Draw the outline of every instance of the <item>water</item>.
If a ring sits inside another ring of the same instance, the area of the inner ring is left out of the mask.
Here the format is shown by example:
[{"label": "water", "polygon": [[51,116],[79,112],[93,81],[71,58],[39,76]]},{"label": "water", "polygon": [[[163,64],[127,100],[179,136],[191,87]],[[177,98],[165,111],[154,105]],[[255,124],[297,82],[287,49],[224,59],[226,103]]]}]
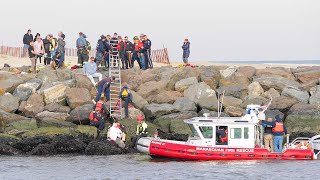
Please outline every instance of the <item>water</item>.
[{"label": "water", "polygon": [[285,60],[274,60],[270,61],[266,60],[265,61],[261,60],[256,60],[258,61],[211,61],[211,63],[218,63],[235,64],[319,64],[320,66],[320,60],[293,60],[289,61]]},{"label": "water", "polygon": [[297,179],[316,179],[320,162],[316,160],[314,161],[186,161],[175,161],[155,160],[146,155],[135,154],[135,155],[99,156],[65,156],[43,157],[29,156],[31,157],[16,157],[0,156],[0,179],[43,179],[47,180],[52,179],[160,179],[165,180],[170,179],[263,179],[288,179],[292,180]]}]

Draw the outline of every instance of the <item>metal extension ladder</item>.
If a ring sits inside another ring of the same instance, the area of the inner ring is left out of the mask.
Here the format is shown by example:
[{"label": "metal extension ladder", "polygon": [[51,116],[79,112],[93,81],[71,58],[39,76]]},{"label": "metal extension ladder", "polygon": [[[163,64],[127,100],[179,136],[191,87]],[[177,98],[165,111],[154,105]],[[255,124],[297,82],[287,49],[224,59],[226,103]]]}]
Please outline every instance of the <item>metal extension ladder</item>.
[{"label": "metal extension ladder", "polygon": [[[122,102],[120,97],[119,99],[119,95],[122,87],[121,82],[121,76],[120,61],[119,54],[116,49],[113,48],[113,52],[109,53],[109,76],[110,78],[115,77],[115,79],[110,85],[110,117],[112,117],[115,119],[122,119]],[[116,47],[118,45],[116,44],[110,44],[114,47]]]}]

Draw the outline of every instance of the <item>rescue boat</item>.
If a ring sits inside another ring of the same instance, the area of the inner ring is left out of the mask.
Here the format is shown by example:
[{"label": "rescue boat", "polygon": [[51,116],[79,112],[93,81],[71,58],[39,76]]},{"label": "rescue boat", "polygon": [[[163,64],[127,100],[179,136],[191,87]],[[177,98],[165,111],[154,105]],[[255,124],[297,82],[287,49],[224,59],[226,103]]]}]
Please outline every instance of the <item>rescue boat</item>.
[{"label": "rescue boat", "polygon": [[[319,158],[320,148],[320,134],[311,138],[305,138],[301,137],[289,142],[289,135],[287,135],[286,142],[281,153],[270,152],[268,148],[264,147],[263,138],[263,129],[258,120],[259,105],[247,105],[247,114],[242,117],[208,117],[208,113],[203,117],[198,117],[190,119],[184,121],[189,127],[192,133],[186,142],[162,139],[155,137],[143,137],[139,139],[136,145],[138,151],[148,154],[154,158],[178,159],[187,160],[311,160]],[[218,132],[221,128],[225,130],[227,135],[226,142],[222,142]]]}]

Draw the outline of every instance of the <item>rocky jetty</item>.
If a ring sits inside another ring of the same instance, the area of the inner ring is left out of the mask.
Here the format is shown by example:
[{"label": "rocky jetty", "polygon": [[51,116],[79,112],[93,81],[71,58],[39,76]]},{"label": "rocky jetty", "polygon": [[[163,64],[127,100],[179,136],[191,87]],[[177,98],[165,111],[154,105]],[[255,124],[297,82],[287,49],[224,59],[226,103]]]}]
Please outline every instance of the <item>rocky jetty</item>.
[{"label": "rocky jetty", "polygon": [[[145,116],[148,123],[150,135],[159,128],[160,135],[169,139],[185,140],[189,133],[189,129],[182,120],[210,113],[211,117],[217,115],[218,94],[225,92],[222,116],[241,116],[245,111],[246,105],[253,103],[258,104],[267,103],[270,96],[274,99],[266,115],[273,118],[277,114],[282,114],[290,134],[313,134],[320,133],[320,67],[299,67],[294,69],[282,68],[274,68],[256,69],[250,66],[238,67],[216,66],[205,66],[194,68],[189,67],[179,68],[166,66],[142,71],[138,69],[131,69],[122,71],[122,80],[132,89],[133,97],[132,106],[129,110],[129,118],[120,121],[127,127],[128,139],[127,143],[130,143],[130,139],[135,133],[136,117]],[[88,78],[82,75],[82,69],[71,70],[67,69],[60,70],[44,69],[35,75],[22,72],[27,68],[5,68],[0,71],[0,154],[6,154],[11,155],[18,154],[37,155],[70,154],[106,155],[127,153],[127,150],[120,149],[112,143],[105,140],[106,130],[97,135],[96,127],[88,126],[88,117],[93,105],[91,101],[97,93]],[[103,77],[107,76],[108,72],[103,72]]]}]

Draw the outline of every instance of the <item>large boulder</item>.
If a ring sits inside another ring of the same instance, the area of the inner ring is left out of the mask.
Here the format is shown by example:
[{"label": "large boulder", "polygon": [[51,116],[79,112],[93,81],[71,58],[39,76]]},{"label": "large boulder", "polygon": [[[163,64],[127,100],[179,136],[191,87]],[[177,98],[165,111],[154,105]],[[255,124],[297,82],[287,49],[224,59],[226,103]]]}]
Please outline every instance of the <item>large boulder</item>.
[{"label": "large boulder", "polygon": [[266,76],[278,76],[286,78],[291,80],[295,80],[295,78],[290,69],[285,68],[281,67],[268,67],[264,69],[257,69],[256,71],[256,75],[257,77]]},{"label": "large boulder", "polygon": [[41,128],[34,129],[26,132],[21,135],[24,139],[35,137],[53,137],[59,135],[78,135],[72,129],[68,128],[50,127],[39,127]]},{"label": "large boulder", "polygon": [[175,101],[173,105],[175,109],[179,110],[180,111],[197,111],[197,108],[195,103],[189,99],[185,97],[181,97],[179,98]]},{"label": "large boulder", "polygon": [[0,72],[0,91],[6,92],[13,93],[13,92],[18,85],[22,84],[31,79],[35,76],[31,74],[18,74],[9,72],[1,71]]},{"label": "large boulder", "polygon": [[[235,98],[231,96],[224,96],[223,99],[223,105],[225,108],[231,106],[235,107],[239,107],[243,102],[241,99]],[[222,102],[222,96],[220,101]]]},{"label": "large boulder", "polygon": [[265,98],[259,96],[259,97],[254,98],[250,98],[246,100],[242,103],[240,107],[242,108],[246,108],[247,106],[248,105],[253,104],[260,105],[264,104],[265,106],[269,101],[269,100]]},{"label": "large boulder", "polygon": [[274,120],[276,119],[274,118],[278,115],[280,115],[280,118],[284,120],[284,115],[281,111],[277,110],[266,110],[265,113],[266,119],[271,118]]},{"label": "large boulder", "polygon": [[134,91],[131,91],[132,95],[132,103],[133,105],[141,110],[143,110],[144,106],[148,104],[148,101],[144,98],[139,95],[139,94]]},{"label": "large boulder", "polygon": [[236,74],[244,76],[250,80],[252,80],[252,79],[256,72],[256,69],[254,67],[250,66],[242,66],[238,68]]},{"label": "large boulder", "polygon": [[270,98],[270,95],[273,99],[274,98],[280,97],[280,93],[276,90],[274,88],[270,88],[269,90],[264,93],[264,97],[269,98]]},{"label": "large boulder", "polygon": [[51,68],[52,67],[48,67],[44,69],[42,69],[38,74],[37,72],[36,78],[41,80],[44,86],[50,85],[49,84],[54,82],[59,81],[56,71]]},{"label": "large boulder", "polygon": [[208,67],[207,66],[204,66],[200,67],[200,80],[201,82],[205,82],[208,85],[215,91],[219,83],[220,79],[220,72],[213,67],[212,66]]},{"label": "large boulder", "polygon": [[[127,82],[132,90],[137,91],[139,86],[147,82],[152,81],[160,81],[161,79],[160,73],[157,72],[159,71],[154,71],[153,69],[149,69],[145,71],[141,71],[136,69],[130,69],[130,70],[127,75]],[[127,73],[125,72],[126,73],[121,73],[123,74]]]},{"label": "large boulder", "polygon": [[195,84],[189,87],[184,93],[184,97],[186,97],[197,104],[200,108],[205,109],[213,110],[217,110],[217,99],[215,91],[210,88],[206,83],[202,82],[201,83]]},{"label": "large boulder", "polygon": [[35,119],[31,119],[26,120],[22,120],[14,122],[12,122],[7,124],[5,129],[4,130],[5,133],[10,135],[19,136],[24,133],[31,130],[36,129],[38,128],[37,123]]},{"label": "large boulder", "polygon": [[199,80],[200,72],[198,68],[184,67],[185,68],[180,68],[175,70],[172,74],[169,81],[168,86],[168,87],[170,90],[174,90],[176,82],[177,82],[183,79],[190,77],[195,77]]},{"label": "large boulder", "polygon": [[160,93],[161,91],[165,90],[168,84],[168,82],[166,81],[150,81],[145,83],[140,86],[139,87],[137,93],[143,97],[143,98],[147,98],[151,96],[153,96]]},{"label": "large boulder", "polygon": [[164,115],[169,114],[176,112],[178,112],[178,110],[176,110],[172,104],[149,104],[144,107],[144,113],[146,117],[147,120],[152,121],[157,118]]},{"label": "large boulder", "polygon": [[264,91],[260,84],[257,82],[252,82],[248,87],[248,94],[249,98],[255,98],[260,96],[264,94]]},{"label": "large boulder", "polygon": [[44,103],[43,98],[40,94],[34,93],[36,94],[32,94],[27,100],[22,112],[27,117],[35,117],[36,115],[44,110]]},{"label": "large boulder", "polygon": [[32,79],[23,84],[20,84],[14,91],[12,96],[19,97],[21,101],[26,101],[31,95],[32,94],[36,92],[41,86],[42,85],[42,81],[39,79]]},{"label": "large boulder", "polygon": [[46,117],[38,120],[37,119],[37,123],[38,127],[63,127],[70,128],[68,127],[76,128],[77,126],[77,125],[71,122],[65,121],[63,121],[56,119],[48,117],[47,119]]},{"label": "large boulder", "polygon": [[76,88],[84,88],[90,91],[93,86],[93,85],[87,76],[84,76],[82,72],[81,74],[74,74],[74,78],[76,83]]},{"label": "large boulder", "polygon": [[4,95],[0,96],[0,109],[1,109],[7,112],[15,112],[19,107],[19,100],[21,100],[17,97],[16,97],[9,93],[5,93]]},{"label": "large boulder", "polygon": [[242,99],[243,100],[247,96],[248,90],[248,86],[250,83],[250,82],[247,77],[239,75],[235,75],[224,79],[221,79],[219,85],[219,89],[216,90],[221,94],[225,91],[225,95],[230,96],[231,96]]},{"label": "large boulder", "polygon": [[160,93],[150,97],[148,99],[150,103],[162,104],[165,103],[173,104],[177,99],[183,96],[184,95],[177,91],[164,91],[160,92]]},{"label": "large boulder", "polygon": [[306,132],[310,132],[318,134],[320,133],[320,123],[319,125],[320,119],[320,109],[319,105],[299,103],[291,107],[285,122],[286,122],[288,133]]},{"label": "large boulder", "polygon": [[[202,109],[202,110],[198,112],[198,116],[201,117],[205,115],[203,114],[208,114],[208,117],[218,117],[219,115],[219,113],[214,111],[211,111],[206,109]],[[223,112],[221,112],[220,117],[230,117],[227,113]]]},{"label": "large boulder", "polygon": [[68,113],[69,113],[71,109],[69,108],[71,107],[61,105],[61,104],[56,103],[53,103],[46,105],[44,108],[45,111],[55,112]]},{"label": "large boulder", "polygon": [[[145,117],[144,113],[140,110],[135,108],[129,108],[129,119],[131,119],[135,120],[139,117],[144,117],[145,119]],[[124,107],[123,109],[123,115],[124,113]]]},{"label": "large boulder", "polygon": [[259,77],[252,79],[255,81],[259,82],[259,83],[264,89],[265,90],[269,90],[267,89],[273,88],[279,91],[282,91],[286,86],[297,87],[297,88],[301,87],[301,84],[293,80],[290,80],[286,78],[278,76],[261,76],[263,77]]},{"label": "large boulder", "polygon": [[318,80],[320,77],[320,69],[318,70],[314,70],[302,72],[299,72],[294,74],[299,82],[303,83],[307,83],[314,80]]},{"label": "large boulder", "polygon": [[44,100],[46,104],[54,103],[65,104],[65,90],[69,88],[68,87],[62,84],[57,84],[59,85],[56,85],[47,89],[45,89],[43,90]]},{"label": "large boulder", "polygon": [[88,121],[89,116],[91,112],[92,110],[93,112],[93,106],[95,106],[91,103],[92,104],[87,104],[77,107],[70,112],[70,115],[68,119],[67,120],[67,121],[72,122],[76,122],[78,124],[83,121]]},{"label": "large boulder", "polygon": [[311,90],[311,93],[312,91],[311,96],[309,100],[309,103],[312,104],[316,104],[320,105],[320,85],[319,85],[315,87]]},{"label": "large boulder", "polygon": [[308,103],[309,99],[309,93],[306,91],[300,90],[299,88],[290,86],[288,86],[284,88],[281,94],[283,96],[292,97],[296,99],[301,102],[306,103]]},{"label": "large boulder", "polygon": [[233,76],[237,70],[238,68],[235,66],[229,66],[231,67],[226,68],[228,69],[220,70],[220,73],[223,78],[227,78]]},{"label": "large boulder", "polygon": [[289,97],[284,96],[281,96],[274,98],[269,108],[269,109],[274,110],[280,110],[282,112],[287,112],[293,105],[298,103],[299,101],[297,99]]},{"label": "large boulder", "polygon": [[70,69],[57,69],[56,72],[57,76],[59,81],[64,81],[71,80],[72,78],[72,73]]},{"label": "large boulder", "polygon": [[191,85],[196,84],[198,83],[198,79],[195,77],[191,77],[189,78],[183,79],[177,82],[176,82],[175,86],[175,90],[179,92],[183,92],[191,86]]},{"label": "large boulder", "polygon": [[47,118],[54,119],[58,120],[63,121],[67,120],[70,115],[66,113],[58,113],[46,111],[44,111],[42,112],[37,114],[36,117],[37,120],[42,120]]},{"label": "large boulder", "polygon": [[225,109],[225,113],[226,113],[231,117],[240,117],[244,114],[245,110],[239,107],[236,107],[230,106]]},{"label": "large boulder", "polygon": [[247,87],[242,86],[238,86],[236,85],[234,86],[220,87],[216,90],[219,94],[223,94],[223,91],[225,96],[230,96],[243,100],[245,100],[247,96],[248,91]]},{"label": "large boulder", "polygon": [[73,109],[77,107],[82,105],[91,103],[92,102],[91,95],[88,89],[82,88],[68,88],[70,89],[66,89],[65,94],[67,103],[69,106],[69,107]]}]

